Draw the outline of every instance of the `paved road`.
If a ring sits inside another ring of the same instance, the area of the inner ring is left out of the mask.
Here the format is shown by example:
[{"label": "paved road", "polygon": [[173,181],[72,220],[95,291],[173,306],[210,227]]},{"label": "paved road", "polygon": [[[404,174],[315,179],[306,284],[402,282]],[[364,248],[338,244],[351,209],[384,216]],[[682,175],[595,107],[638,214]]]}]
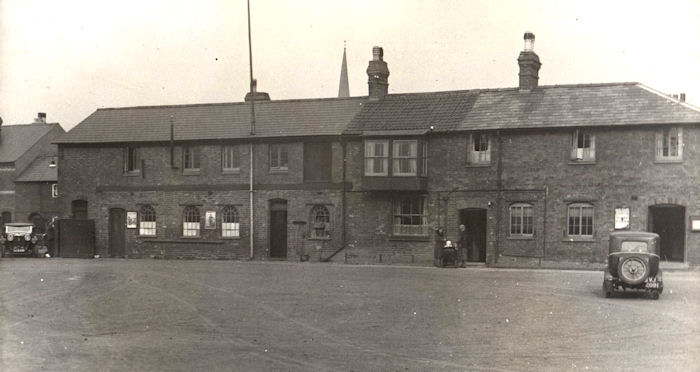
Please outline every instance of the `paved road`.
[{"label": "paved road", "polygon": [[265,262],[130,260],[8,259],[0,260],[0,370],[85,371],[139,371],[160,370],[321,371],[584,370],[700,370],[700,272],[665,272],[666,290],[659,301],[627,294],[608,300],[601,295],[602,272],[485,269],[481,268],[458,269]]}]

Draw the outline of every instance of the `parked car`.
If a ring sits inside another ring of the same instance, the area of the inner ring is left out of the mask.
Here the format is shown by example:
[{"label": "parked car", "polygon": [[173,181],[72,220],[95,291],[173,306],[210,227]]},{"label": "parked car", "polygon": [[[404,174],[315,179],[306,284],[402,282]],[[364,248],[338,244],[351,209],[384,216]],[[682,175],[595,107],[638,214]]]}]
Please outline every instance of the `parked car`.
[{"label": "parked car", "polygon": [[604,273],[603,290],[606,297],[610,297],[616,290],[641,290],[651,294],[653,299],[658,299],[663,290],[662,272],[659,265],[660,236],[654,233],[635,231],[625,231],[610,233],[608,262]]},{"label": "parked car", "polygon": [[42,234],[37,234],[35,227],[32,223],[6,223],[0,237],[0,255],[3,256],[15,255],[39,257],[46,252],[46,248],[43,242],[43,238]]}]

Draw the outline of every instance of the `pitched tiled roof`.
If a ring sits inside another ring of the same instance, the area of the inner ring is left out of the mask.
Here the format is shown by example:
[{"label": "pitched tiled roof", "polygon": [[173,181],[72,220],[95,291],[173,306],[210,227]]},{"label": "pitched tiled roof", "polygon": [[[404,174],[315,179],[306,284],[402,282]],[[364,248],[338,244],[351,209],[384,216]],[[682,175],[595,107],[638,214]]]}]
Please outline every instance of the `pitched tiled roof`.
[{"label": "pitched tiled roof", "polygon": [[57,159],[55,156],[36,157],[33,162],[28,166],[16,180],[16,182],[53,182],[57,181],[57,167],[48,167],[52,160],[56,165]]},{"label": "pitched tiled roof", "polygon": [[[170,116],[174,117],[174,140],[221,139],[250,138],[250,103],[209,104],[99,109],[59,139],[56,143],[99,143],[124,142],[166,141],[170,139]],[[255,101],[256,131],[255,138],[321,135],[340,135],[350,121],[360,109],[366,98],[342,98],[266,101]]]},{"label": "pitched tiled roof", "polygon": [[483,129],[541,128],[585,126],[700,123],[700,109],[678,101],[637,83],[614,83],[608,84],[542,86],[530,92],[520,92],[518,88],[389,95],[378,101],[369,101],[349,125],[346,134],[366,134],[370,131],[395,130],[426,130],[432,126],[436,132]]},{"label": "pitched tiled roof", "polygon": [[0,126],[0,162],[14,162],[38,141],[59,124],[42,124],[12,125],[6,125]]}]

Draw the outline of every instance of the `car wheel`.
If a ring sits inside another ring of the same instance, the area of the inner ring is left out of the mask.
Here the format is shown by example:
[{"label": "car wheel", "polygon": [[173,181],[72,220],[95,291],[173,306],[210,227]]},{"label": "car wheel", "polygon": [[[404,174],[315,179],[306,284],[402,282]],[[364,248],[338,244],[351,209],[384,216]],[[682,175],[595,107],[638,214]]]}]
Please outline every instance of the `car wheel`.
[{"label": "car wheel", "polygon": [[610,298],[612,293],[610,292],[612,291],[605,291],[605,298]]},{"label": "car wheel", "polygon": [[627,284],[632,285],[636,285],[641,283],[649,276],[649,268],[646,262],[641,257],[631,256],[621,259],[618,268],[619,277]]}]

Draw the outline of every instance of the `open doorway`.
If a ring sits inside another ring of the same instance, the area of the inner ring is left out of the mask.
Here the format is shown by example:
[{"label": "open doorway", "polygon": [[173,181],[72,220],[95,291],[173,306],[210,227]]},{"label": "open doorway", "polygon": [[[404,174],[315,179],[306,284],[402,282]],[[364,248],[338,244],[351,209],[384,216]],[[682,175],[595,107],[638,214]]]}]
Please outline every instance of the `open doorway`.
[{"label": "open doorway", "polygon": [[468,208],[459,210],[460,218],[459,217],[460,223],[465,225],[467,233],[471,240],[472,254],[469,255],[469,262],[485,262],[486,256],[486,241],[487,213],[486,209],[472,208]]},{"label": "open doorway", "polygon": [[683,262],[685,250],[685,207],[677,205],[665,204],[663,205],[655,205],[649,207],[649,216],[648,220],[649,226],[649,231],[659,234],[660,238],[660,254],[661,260]]},{"label": "open doorway", "polygon": [[287,258],[287,200],[275,199],[270,201],[270,257],[275,258]]}]

